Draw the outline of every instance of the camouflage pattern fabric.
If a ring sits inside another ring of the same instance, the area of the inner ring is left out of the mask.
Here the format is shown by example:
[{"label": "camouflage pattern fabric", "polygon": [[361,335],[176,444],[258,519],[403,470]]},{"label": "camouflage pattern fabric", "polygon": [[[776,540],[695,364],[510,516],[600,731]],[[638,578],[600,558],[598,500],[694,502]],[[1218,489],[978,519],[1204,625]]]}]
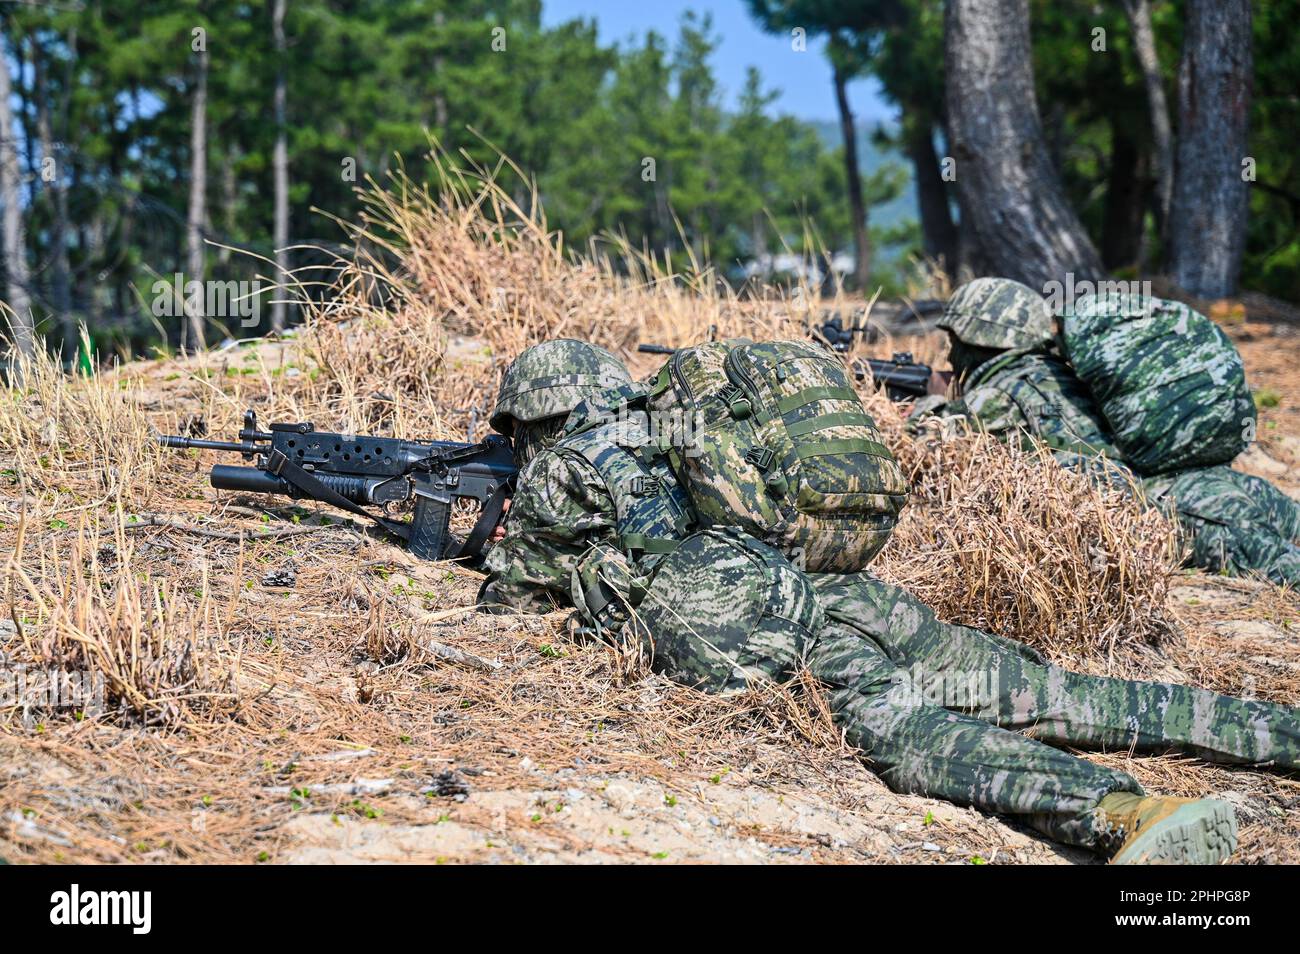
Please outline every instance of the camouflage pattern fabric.
[{"label": "camouflage pattern fabric", "polygon": [[[830,701],[850,740],[862,748],[892,787],[1022,816],[1058,840],[1091,846],[1099,836],[1087,812],[1106,791],[1140,791],[1130,777],[1075,759],[1039,743],[1093,749],[1147,752],[1181,751],[1223,764],[1268,765],[1290,770],[1300,767],[1300,710],[1272,703],[1240,700],[1192,687],[1082,675],[1049,664],[1031,648],[975,629],[939,622],[930,609],[903,590],[865,574],[812,576],[827,622],[810,654],[810,670],[831,688]],[[975,725],[998,728],[982,734]]]},{"label": "camouflage pattern fabric", "polygon": [[631,384],[632,378],[623,363],[612,353],[591,343],[574,339],[553,339],[528,348],[508,366],[503,376],[490,424],[496,431],[510,436],[515,422],[531,422],[566,415],[587,396],[603,388]]},{"label": "camouflage pattern fabric", "polygon": [[958,413],[964,410],[977,419],[985,430],[1003,439],[1011,438],[1019,431],[1026,446],[1036,439],[1054,449],[1079,455],[1104,456],[1123,463],[1123,455],[1111,439],[1106,422],[1082,383],[1075,377],[1069,366],[1056,355],[1046,351],[1020,349],[1011,351],[975,369],[966,382],[962,399],[954,409]]},{"label": "camouflage pattern fabric", "polygon": [[700,422],[680,456],[678,469],[701,521],[708,525],[735,526],[787,553],[807,570],[848,570],[864,568],[886,542],[908,495],[906,481],[838,359],[825,349],[805,341],[751,342],[741,339],[685,349],[672,356],[651,391],[649,407],[658,414],[694,407]]},{"label": "camouflage pattern fabric", "polygon": [[1189,563],[1209,570],[1237,575],[1255,571],[1280,584],[1300,585],[1300,505],[1264,479],[1235,471],[1225,466],[1189,469],[1178,474],[1149,478],[1142,485],[1149,501],[1176,516],[1190,543]]},{"label": "camouflage pattern fabric", "polygon": [[1135,492],[1176,519],[1190,544],[1189,565],[1235,575],[1257,570],[1278,584],[1300,582],[1300,557],[1296,543],[1300,509],[1289,497],[1261,478],[1250,477],[1223,466],[1193,469],[1143,480],[1121,461],[1119,448],[1112,443],[1091,400],[1069,376],[1069,367],[1051,352],[1009,352],[972,373],[972,389],[959,400],[930,404],[908,422],[914,431],[928,415],[964,417],[1003,440],[1017,440],[1027,447],[1038,439],[1052,448],[1059,463],[1104,485],[1130,493]]},{"label": "camouflage pattern fabric", "polygon": [[665,548],[661,544],[682,539],[693,522],[686,496],[650,439],[646,413],[634,412],[564,439],[536,456],[521,475],[505,524],[505,537],[489,550],[483,566],[489,575],[479,595],[480,602],[539,612],[570,603],[570,578],[580,558],[593,542],[604,542],[656,560]]},{"label": "camouflage pattern fabric", "polygon": [[985,348],[1014,349],[1042,347],[1053,339],[1053,318],[1045,299],[1031,288],[1008,279],[996,278],[979,278],[962,285],[951,297],[937,326],[945,329],[967,344]]},{"label": "camouflage pattern fabric", "polygon": [[566,418],[557,416],[529,422],[514,421],[512,428],[512,451],[516,467],[522,471],[537,454],[553,445],[563,433]]},{"label": "camouflage pattern fabric", "polygon": [[732,528],[704,530],[689,536],[659,564],[637,610],[623,627],[621,638],[640,640],[656,671],[682,684],[713,693],[742,690],[756,680],[785,681],[800,667],[823,622],[820,607],[808,576],[796,570],[780,552]]},{"label": "camouflage pattern fabric", "polygon": [[[572,435],[538,454],[522,474],[503,540],[489,551],[481,602],[532,611],[573,604],[607,634],[646,646],[658,671],[707,691],[731,691],[759,679],[783,680],[803,664],[828,685],[836,719],[891,786],[1017,816],[1061,841],[1105,849],[1108,834],[1095,809],[1108,793],[1142,791],[1132,778],[1042,744],[1186,751],[1218,762],[1296,767],[1300,741],[1295,709],[1236,700],[1197,689],[1082,676],[1052,667],[1029,648],[969,628],[940,624],[923,604],[865,574],[843,576],[799,573],[780,552],[733,529],[688,533],[659,492],[644,495],[647,511],[622,498],[635,469],[659,466],[639,456],[649,421],[632,413]],[[668,553],[625,546],[640,526],[645,539],[681,539]]]},{"label": "camouflage pattern fabric", "polygon": [[1127,463],[1144,476],[1230,462],[1253,440],[1257,413],[1246,381],[1242,360],[1234,345],[1217,325],[1182,303],[1134,295],[1083,296],[1062,314],[1062,338],[1064,350],[1077,376],[1090,388]]}]

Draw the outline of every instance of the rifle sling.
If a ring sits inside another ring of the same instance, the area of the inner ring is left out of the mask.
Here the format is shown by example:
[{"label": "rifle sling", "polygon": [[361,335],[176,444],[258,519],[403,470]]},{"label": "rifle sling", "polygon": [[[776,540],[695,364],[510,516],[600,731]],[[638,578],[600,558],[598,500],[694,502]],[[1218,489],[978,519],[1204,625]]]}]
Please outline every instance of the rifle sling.
[{"label": "rifle sling", "polygon": [[373,514],[339,494],[312,474],[290,460],[281,452],[277,450],[271,453],[267,463],[269,472],[281,477],[311,497],[341,509],[369,519],[403,540],[410,540],[410,529],[407,524]]},{"label": "rifle sling", "polygon": [[483,504],[479,517],[465,541],[451,548],[448,554],[448,560],[466,557],[476,559],[481,556],[483,548],[499,521],[509,494],[507,485],[503,483],[495,490]]}]

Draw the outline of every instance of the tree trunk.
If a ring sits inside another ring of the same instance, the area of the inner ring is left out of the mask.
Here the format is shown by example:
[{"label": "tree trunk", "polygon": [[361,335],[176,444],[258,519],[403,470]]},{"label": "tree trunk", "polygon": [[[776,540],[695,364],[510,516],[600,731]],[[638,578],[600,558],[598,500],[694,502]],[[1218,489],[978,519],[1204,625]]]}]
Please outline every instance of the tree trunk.
[{"label": "tree trunk", "polygon": [[859,287],[865,289],[870,282],[871,249],[869,240],[867,212],[864,199],[857,150],[855,122],[848,100],[846,87],[848,78],[842,68],[837,64],[833,68],[833,77],[844,148],[845,169],[849,203],[852,220],[855,257],[855,277]]},{"label": "tree trunk", "polygon": [[[274,229],[273,241],[278,272],[277,281],[287,283],[289,279],[289,188],[286,113],[287,84],[286,73],[286,45],[284,28],[287,0],[273,0],[273,37],[277,61],[274,100],[276,135],[273,158],[274,184]],[[277,291],[272,306],[271,325],[274,332],[282,332],[286,327],[288,306],[281,291]]]},{"label": "tree trunk", "polygon": [[1147,188],[1146,159],[1131,136],[1112,121],[1112,145],[1103,219],[1101,247],[1103,263],[1109,270],[1134,265],[1138,262],[1147,203]]},{"label": "tree trunk", "polygon": [[[447,102],[443,86],[446,81],[444,73],[444,57],[439,53],[433,57],[432,67],[435,80],[434,103],[434,121],[436,134],[441,137],[446,135],[449,118]],[[435,32],[439,34],[437,38],[438,48],[441,49],[444,42],[441,32],[445,24],[445,13],[440,9],[434,12],[434,20]]]},{"label": "tree trunk", "polygon": [[1144,80],[1154,147],[1152,158],[1153,171],[1156,181],[1156,209],[1157,227],[1163,237],[1168,221],[1173,185],[1173,152],[1171,124],[1152,24],[1149,0],[1123,0],[1133,39],[1134,47]]},{"label": "tree trunk", "polygon": [[1048,154],[1034,94],[1027,0],[948,0],[945,16],[945,53],[948,119],[963,217],[968,221],[993,272],[1040,289],[1072,272],[1076,280],[1097,280],[1102,272],[1100,258],[1064,194]]},{"label": "tree trunk", "polygon": [[1243,251],[1248,211],[1248,185],[1244,179],[1242,161],[1246,158],[1252,78],[1251,9],[1249,0],[1188,0],[1183,54],[1179,74],[1179,135],[1176,159],[1176,171],[1169,224],[1170,276],[1178,286],[1198,297],[1213,299],[1234,294]]},{"label": "tree trunk", "polygon": [[947,189],[940,170],[938,156],[934,146],[933,127],[930,123],[914,118],[908,133],[908,152],[913,166],[918,199],[918,208],[923,240],[923,250],[926,256],[940,263],[943,270],[950,276],[956,276],[958,263],[957,254],[958,238],[949,203]]},{"label": "tree trunk", "polygon": [[13,314],[8,317],[13,324],[11,330],[13,347],[16,353],[30,356],[35,352],[34,329],[29,292],[29,274],[26,256],[26,238],[22,214],[21,175],[11,104],[11,83],[7,56],[0,43],[0,201],[3,205],[3,218],[0,224],[2,251],[6,273],[6,301]]},{"label": "tree trunk", "polygon": [[[64,352],[76,349],[77,331],[71,308],[70,265],[66,241],[67,233],[68,209],[63,170],[54,151],[54,140],[44,51],[40,45],[33,42],[33,69],[37,100],[38,128],[42,160],[42,174],[38,179],[42,186],[49,189],[52,197],[51,258],[51,293],[50,304],[62,328]],[[47,182],[45,178],[45,163],[52,163],[53,178]],[[60,125],[66,129],[66,115]]]},{"label": "tree trunk", "polygon": [[[196,78],[192,99],[191,132],[191,165],[186,235],[187,263],[186,285],[196,281],[200,289],[204,280],[204,226],[206,219],[206,120],[208,51],[197,51]],[[182,339],[182,350],[200,350],[205,347],[204,306],[204,295],[192,296],[186,295],[186,319]]]}]

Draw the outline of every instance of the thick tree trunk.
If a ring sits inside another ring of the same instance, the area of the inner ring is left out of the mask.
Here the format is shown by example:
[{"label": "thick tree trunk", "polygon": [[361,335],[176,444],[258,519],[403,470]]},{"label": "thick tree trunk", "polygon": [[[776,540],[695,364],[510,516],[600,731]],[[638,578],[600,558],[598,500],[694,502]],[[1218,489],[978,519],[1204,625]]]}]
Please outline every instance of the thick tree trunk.
[{"label": "thick tree trunk", "polygon": [[[284,27],[287,0],[273,0],[272,20],[274,45],[277,61],[274,100],[276,135],[273,158],[274,186],[274,210],[273,241],[278,272],[277,282],[287,283],[290,266],[288,246],[289,242],[289,188],[286,113],[287,83],[286,45]],[[282,332],[286,326],[288,306],[282,292],[277,292],[272,307],[271,324],[273,331]]]},{"label": "thick tree trunk", "polygon": [[845,170],[850,212],[852,218],[855,259],[855,276],[858,286],[865,289],[870,281],[871,253],[868,228],[868,214],[864,199],[857,150],[855,122],[848,100],[846,87],[848,78],[840,66],[834,65],[833,76],[844,148]]},{"label": "thick tree trunk", "polygon": [[1110,270],[1135,265],[1139,260],[1148,192],[1147,159],[1132,138],[1112,122],[1112,146],[1103,220],[1101,247],[1103,264]]},{"label": "thick tree trunk", "polygon": [[994,273],[1040,288],[1073,272],[1075,280],[1095,280],[1103,273],[1099,256],[1065,197],[1046,149],[1034,92],[1029,29],[1028,0],[948,0],[945,17],[945,51],[948,121],[963,215],[975,233],[984,256]]},{"label": "thick tree trunk", "polygon": [[1246,157],[1252,80],[1251,9],[1249,0],[1187,0],[1185,38],[1179,77],[1179,131],[1175,179],[1169,223],[1169,275],[1179,287],[1201,298],[1218,298],[1234,294],[1244,246],[1248,207],[1248,186],[1243,176],[1243,161]]},{"label": "thick tree trunk", "polygon": [[1157,226],[1163,236],[1168,221],[1173,185],[1173,152],[1171,124],[1152,24],[1149,0],[1123,0],[1133,39],[1134,47],[1144,80],[1153,141],[1152,165],[1156,184],[1156,205]]},{"label": "thick tree trunk", "polygon": [[[204,227],[206,219],[206,117],[208,53],[204,50],[197,53],[196,77],[191,106],[191,164],[186,235],[187,263],[186,283],[197,282],[200,289],[204,280]],[[185,333],[182,342],[182,350],[200,350],[205,347],[204,297],[201,293],[192,300],[187,296]]]},{"label": "thick tree trunk", "polygon": [[957,230],[952,217],[946,186],[939,167],[939,158],[934,146],[933,125],[914,118],[908,133],[907,149],[913,166],[918,199],[918,208],[923,240],[923,250],[926,256],[940,263],[944,271],[950,276],[956,276],[958,262],[957,251],[958,241]]},{"label": "thick tree trunk", "polygon": [[11,104],[11,83],[6,52],[0,43],[0,201],[3,205],[3,217],[0,227],[2,251],[6,273],[5,300],[12,312],[12,344],[17,353],[31,356],[34,352],[34,329],[29,292],[29,273],[26,256],[26,238],[22,214],[21,175]]}]

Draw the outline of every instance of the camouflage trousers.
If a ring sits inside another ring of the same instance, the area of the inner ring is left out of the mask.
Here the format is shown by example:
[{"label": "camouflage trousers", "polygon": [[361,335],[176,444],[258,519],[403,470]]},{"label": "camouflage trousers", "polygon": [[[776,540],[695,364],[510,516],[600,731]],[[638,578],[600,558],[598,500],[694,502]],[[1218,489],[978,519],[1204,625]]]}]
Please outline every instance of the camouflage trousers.
[{"label": "camouflage trousers", "polygon": [[1264,479],[1241,473],[1223,465],[1150,478],[1142,483],[1149,499],[1164,510],[1172,512],[1190,539],[1191,551],[1187,562],[1203,569],[1237,575],[1256,570],[1278,584],[1300,585],[1300,505]]},{"label": "camouflage trousers", "polygon": [[939,622],[930,609],[903,590],[863,574],[812,576],[826,620],[807,658],[810,670],[828,686],[831,708],[850,742],[867,754],[875,769],[894,790],[923,794],[1021,818],[1058,841],[1098,848],[1105,833],[1094,828],[1092,810],[1109,791],[1142,791],[1132,777],[1067,754],[1050,745],[1153,753],[1178,750],[1220,763],[1295,768],[1300,762],[1300,710],[1276,704],[1241,700],[1190,687],[1083,675],[1051,666],[1029,647],[973,629]]},{"label": "camouflage trousers", "polygon": [[708,692],[736,691],[758,680],[785,681],[804,666],[826,686],[833,717],[891,788],[1017,817],[1058,841],[1104,850],[1106,834],[1095,821],[1094,810],[1104,796],[1115,791],[1142,792],[1133,777],[1061,751],[1057,746],[1144,752],[1182,751],[1219,763],[1295,767],[1300,763],[1300,709],[1237,699],[1190,687],[1082,675],[1054,667],[1025,645],[966,627],[942,623],[916,598],[867,574],[803,574],[777,551],[735,531],[708,530],[689,537],[659,563],[628,614],[627,588],[618,584],[617,564],[594,548],[573,576],[574,601],[580,613],[604,634],[643,645],[657,672]]}]

